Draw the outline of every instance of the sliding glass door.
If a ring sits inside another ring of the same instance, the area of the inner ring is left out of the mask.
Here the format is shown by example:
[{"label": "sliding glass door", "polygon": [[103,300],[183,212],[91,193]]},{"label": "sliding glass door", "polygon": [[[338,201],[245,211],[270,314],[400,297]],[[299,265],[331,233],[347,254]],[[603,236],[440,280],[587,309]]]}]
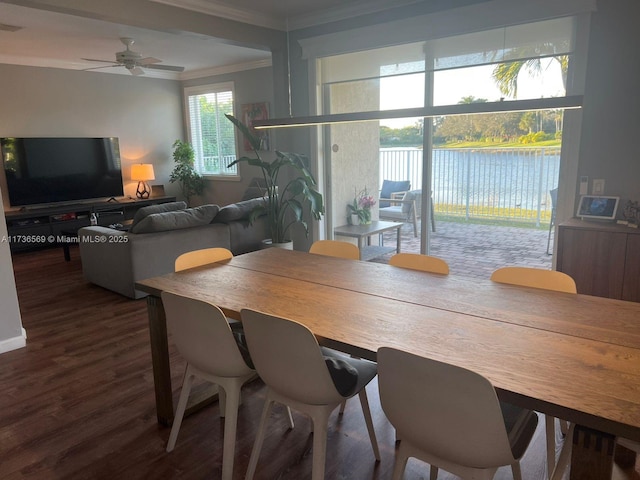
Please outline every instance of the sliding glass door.
[{"label": "sliding glass door", "polygon": [[[447,107],[465,103],[478,103],[475,115],[447,115],[331,125],[324,128],[325,166],[329,213],[327,237],[338,226],[348,222],[349,206],[363,189],[377,198],[386,181],[405,182],[409,185],[394,197],[407,202],[395,204],[406,215],[402,243],[403,250],[437,255],[452,263],[459,272],[484,277],[501,263],[524,264],[549,268],[552,260],[546,253],[554,194],[558,186],[564,112],[538,110],[504,113],[492,111],[490,105],[503,100],[532,100],[565,95],[570,81],[575,19],[568,17],[409,44],[324,58],[318,62],[324,114],[385,110],[427,106]],[[387,219],[387,205],[378,201],[372,210],[372,217]],[[410,211],[409,200],[416,201],[414,216]]]}]

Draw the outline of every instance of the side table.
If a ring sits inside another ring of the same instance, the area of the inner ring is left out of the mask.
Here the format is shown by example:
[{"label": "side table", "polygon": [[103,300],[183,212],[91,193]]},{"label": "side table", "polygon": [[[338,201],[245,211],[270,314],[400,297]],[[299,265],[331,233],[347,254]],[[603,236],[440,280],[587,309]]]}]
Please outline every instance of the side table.
[{"label": "side table", "polygon": [[[400,230],[403,224],[400,222],[374,221],[370,224],[362,225],[345,225],[334,228],[334,234],[338,236],[343,236],[357,239],[361,260],[367,261],[390,252],[396,251],[396,253],[400,253],[401,249],[401,237]],[[397,239],[396,247],[390,247],[371,245],[371,236],[375,234],[380,234],[387,231],[396,229]]]}]

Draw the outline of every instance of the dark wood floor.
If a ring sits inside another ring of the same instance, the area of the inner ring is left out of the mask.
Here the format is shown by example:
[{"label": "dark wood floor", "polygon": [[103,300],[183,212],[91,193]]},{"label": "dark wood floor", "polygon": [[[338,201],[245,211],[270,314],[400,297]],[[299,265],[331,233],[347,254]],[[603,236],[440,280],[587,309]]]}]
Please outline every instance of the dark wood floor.
[{"label": "dark wood floor", "polygon": [[[23,324],[28,334],[27,347],[0,355],[0,479],[220,479],[223,420],[219,419],[217,403],[184,420],[175,450],[168,455],[164,449],[170,430],[156,424],[145,300],[131,300],[87,283],[83,280],[77,248],[71,247],[71,262],[65,262],[61,251],[55,249],[14,255],[14,267]],[[395,449],[394,432],[380,408],[376,383],[371,383],[368,390],[382,457],[380,464],[374,462],[358,400],[349,401],[344,415],[331,417],[327,453],[327,480],[391,479]],[[273,416],[258,467],[257,479],[297,480],[311,478],[311,440],[308,420],[295,415],[296,428],[289,431],[280,409]],[[234,479],[243,479],[262,407],[264,387],[257,379],[245,387],[240,411]],[[533,443],[522,461],[523,479],[546,479],[543,433],[539,428]],[[185,363],[171,346],[171,364],[176,400]],[[428,479],[428,471],[424,464],[411,460],[404,479]],[[510,469],[500,469],[497,479],[511,479]],[[455,478],[441,471],[440,479]]]}]

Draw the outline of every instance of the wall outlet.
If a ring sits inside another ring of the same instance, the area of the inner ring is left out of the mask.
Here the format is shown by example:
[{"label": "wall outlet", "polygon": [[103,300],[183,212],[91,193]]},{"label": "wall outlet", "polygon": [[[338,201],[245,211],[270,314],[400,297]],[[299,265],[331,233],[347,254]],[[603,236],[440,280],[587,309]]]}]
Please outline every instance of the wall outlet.
[{"label": "wall outlet", "polygon": [[605,180],[603,179],[595,179],[593,180],[592,193],[595,195],[602,195],[604,194],[605,184]]},{"label": "wall outlet", "polygon": [[588,193],[588,177],[586,176],[581,176],[580,179],[580,183],[579,194],[582,195],[587,195]]}]

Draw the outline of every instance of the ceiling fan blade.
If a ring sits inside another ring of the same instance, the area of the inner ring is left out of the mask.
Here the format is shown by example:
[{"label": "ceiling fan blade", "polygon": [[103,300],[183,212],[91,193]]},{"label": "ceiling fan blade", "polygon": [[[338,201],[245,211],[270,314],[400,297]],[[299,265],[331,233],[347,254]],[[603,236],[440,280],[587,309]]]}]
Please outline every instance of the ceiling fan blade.
[{"label": "ceiling fan blade", "polygon": [[95,67],[93,67],[82,69],[82,71],[88,71],[101,69],[108,68],[117,67],[121,67],[125,65],[117,64],[113,64],[111,65],[106,65]]},{"label": "ceiling fan blade", "polygon": [[144,75],[145,71],[141,68],[136,66],[135,68],[129,69],[130,73],[135,76]]},{"label": "ceiling fan blade", "polygon": [[184,71],[184,67],[178,66],[165,65],[157,64],[152,64],[148,65],[145,65],[145,68],[152,69],[171,71],[178,72],[182,72]]},{"label": "ceiling fan blade", "polygon": [[118,62],[115,62],[111,60],[92,59],[90,58],[81,58],[81,60],[95,62],[106,63],[120,65]]},{"label": "ceiling fan blade", "polygon": [[158,59],[153,57],[146,57],[137,61],[136,63],[141,66],[144,66],[161,62],[162,61]]}]

